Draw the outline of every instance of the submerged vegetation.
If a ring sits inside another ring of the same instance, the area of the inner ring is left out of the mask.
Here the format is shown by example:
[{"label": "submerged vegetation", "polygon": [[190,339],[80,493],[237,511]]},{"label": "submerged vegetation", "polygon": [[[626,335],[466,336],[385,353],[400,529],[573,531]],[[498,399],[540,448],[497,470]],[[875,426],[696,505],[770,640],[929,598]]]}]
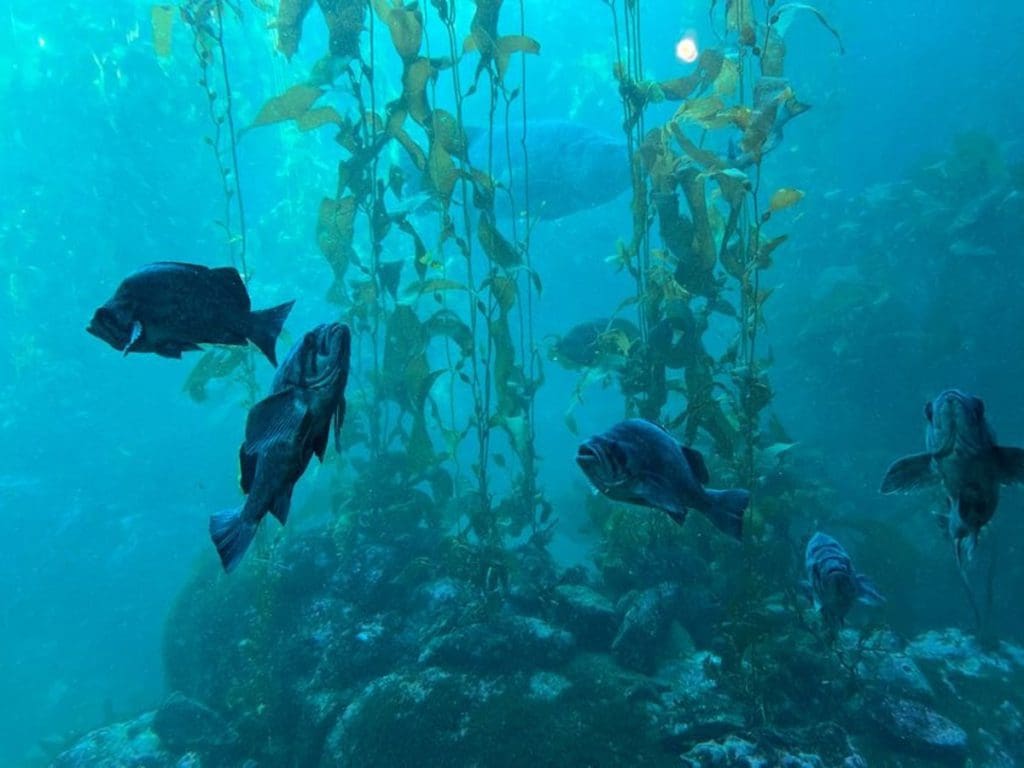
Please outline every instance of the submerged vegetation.
[{"label": "submerged vegetation", "polygon": [[[603,265],[629,281],[629,298],[568,330],[545,352],[534,328],[545,263],[532,255],[527,70],[544,39],[527,28],[523,1],[281,0],[275,7],[224,0],[189,0],[180,6],[208,103],[211,147],[222,184],[227,259],[251,277],[237,143],[253,131],[298,130],[285,151],[295,151],[314,130],[331,133],[326,160],[337,175],[303,220],[331,278],[316,290],[352,331],[352,371],[341,453],[324,471],[328,487],[294,515],[305,518],[228,579],[203,564],[183,590],[166,624],[164,658],[169,686],[185,695],[137,726],[163,744],[151,764],[239,765],[245,761],[296,766],[409,765],[554,763],[621,765],[799,764],[856,766],[902,750],[898,765],[963,764],[969,753],[995,759],[1022,746],[1013,729],[1024,703],[1002,671],[1024,674],[1021,649],[949,632],[908,637],[858,620],[859,630],[826,625],[797,586],[807,532],[843,516],[843,501],[813,452],[800,450],[774,409],[773,362],[764,335],[773,300],[772,267],[794,246],[793,214],[805,205],[805,190],[767,182],[789,123],[810,111],[787,77],[786,36],[792,18],[805,14],[843,52],[841,33],[809,4],[753,0],[708,0],[716,43],[700,52],[691,74],[670,79],[653,77],[643,63],[642,2],[604,0],[618,53],[610,72],[619,94],[632,191],[630,227]],[[738,543],[698,521],[685,527],[596,496],[580,503],[598,534],[593,570],[560,566],[550,552],[559,512],[538,482],[537,405],[545,356],[580,375],[564,422],[576,434],[575,410],[593,381],[616,382],[624,416],[653,420],[704,452],[716,485],[749,488],[753,499]],[[267,97],[243,127],[236,113],[224,28],[250,11],[263,16],[285,61],[310,53],[309,24],[326,29],[326,46],[310,69]],[[251,403],[259,393],[251,350],[204,352],[184,383],[190,397],[202,402],[214,380],[237,381]],[[960,179],[1006,176],[997,156],[980,138],[966,137],[945,170]],[[838,283],[823,300],[833,314],[856,310],[880,327],[891,297],[867,301],[873,282]],[[845,519],[856,545],[874,534],[890,561],[911,547],[896,525]],[[180,707],[215,713],[231,726],[214,742],[169,719]],[[157,55],[168,55],[175,16],[161,5],[151,12]],[[955,722],[979,724],[981,709],[1001,706],[991,733],[969,737]],[[839,341],[824,312],[805,328],[808,339]],[[954,194],[925,169],[919,186],[940,197]],[[966,701],[979,678],[996,692]],[[934,694],[940,684],[956,694],[951,703]],[[488,116],[482,130],[470,124],[469,113]],[[482,155],[470,134],[486,133]]]}]

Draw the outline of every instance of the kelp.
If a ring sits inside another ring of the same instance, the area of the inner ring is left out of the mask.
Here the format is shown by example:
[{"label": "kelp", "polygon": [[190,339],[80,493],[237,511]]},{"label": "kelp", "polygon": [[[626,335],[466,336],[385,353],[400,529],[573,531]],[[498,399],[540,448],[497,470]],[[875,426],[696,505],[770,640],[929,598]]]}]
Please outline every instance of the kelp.
[{"label": "kelp", "polygon": [[334,281],[328,292],[328,300],[337,303],[342,301],[344,294],[344,276],[355,255],[352,246],[354,234],[354,221],[357,203],[355,198],[350,195],[337,200],[324,198],[321,202],[316,232],[317,244],[331,268],[334,275]]},{"label": "kelp", "polygon": [[301,39],[303,22],[306,15],[313,5],[313,0],[280,0],[277,17],[271,26],[277,30],[277,49],[289,59],[296,53]]},{"label": "kelp", "polygon": [[475,75],[474,82],[478,81],[481,74],[493,66],[493,72],[498,83],[503,81],[513,53],[536,54],[540,53],[540,43],[534,39],[524,35],[512,35],[500,36],[497,30],[498,16],[503,0],[476,0],[476,11],[471,22],[470,33],[463,43],[463,54],[474,52],[479,53],[479,60]]},{"label": "kelp", "polygon": [[207,388],[212,381],[219,379],[226,379],[244,372],[244,368],[247,358],[247,350],[243,347],[224,347],[210,350],[204,353],[190,372],[184,383],[183,388],[195,402],[204,402],[208,396]]},{"label": "kelp", "polygon": [[151,25],[153,37],[154,52],[158,58],[168,58],[172,51],[172,38],[173,24],[176,13],[176,7],[169,5],[152,5],[151,10]]},{"label": "kelp", "polygon": [[[341,59],[359,59],[359,38],[363,30],[367,7],[367,0],[316,0],[328,30],[330,55]],[[304,20],[313,4],[313,0],[281,0],[276,18],[271,26],[277,30],[277,49],[289,59],[297,52],[301,39]]]}]

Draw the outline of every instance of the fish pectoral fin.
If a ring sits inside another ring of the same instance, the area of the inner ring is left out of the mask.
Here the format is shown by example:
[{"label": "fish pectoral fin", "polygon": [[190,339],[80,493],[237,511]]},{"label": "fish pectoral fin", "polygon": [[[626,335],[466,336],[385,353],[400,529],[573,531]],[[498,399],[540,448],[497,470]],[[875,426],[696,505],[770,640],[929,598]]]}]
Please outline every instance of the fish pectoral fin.
[{"label": "fish pectoral fin", "polygon": [[258,454],[247,451],[244,445],[240,447],[239,455],[240,475],[240,486],[244,494],[248,495],[252,487],[256,472],[259,458]]},{"label": "fish pectoral fin", "polygon": [[691,469],[694,475],[701,485],[707,485],[710,479],[710,475],[702,454],[695,449],[679,444],[684,457]]},{"label": "fish pectoral fin", "polygon": [[901,458],[892,463],[885,474],[880,489],[881,493],[886,494],[911,492],[919,489],[938,484],[940,480],[938,473],[934,471],[932,464],[933,456],[929,453],[920,453]]},{"label": "fish pectoral fin", "polygon": [[252,407],[247,418],[245,440],[242,449],[245,453],[258,454],[277,441],[286,440],[303,439],[309,423],[309,410],[295,396],[291,388],[265,398]]},{"label": "fish pectoral fin", "polygon": [[133,346],[141,339],[144,329],[142,323],[137,320],[132,323],[130,338],[123,349],[123,355],[127,355],[131,351]]},{"label": "fish pectoral fin", "polygon": [[875,606],[880,605],[886,602],[885,598],[871,580],[865,576],[857,575],[856,580],[858,591],[858,601],[864,604]]},{"label": "fish pectoral fin", "polygon": [[1013,447],[994,446],[993,450],[999,474],[999,482],[1006,484],[1024,483],[1024,449]]}]

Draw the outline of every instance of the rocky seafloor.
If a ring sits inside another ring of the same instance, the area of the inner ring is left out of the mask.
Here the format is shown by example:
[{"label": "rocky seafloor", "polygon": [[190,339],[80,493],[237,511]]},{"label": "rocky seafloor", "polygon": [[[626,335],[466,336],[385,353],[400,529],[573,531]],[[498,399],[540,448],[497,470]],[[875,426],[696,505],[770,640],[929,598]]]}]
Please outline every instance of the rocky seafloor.
[{"label": "rocky seafloor", "polygon": [[962,766],[1004,768],[1024,760],[1024,648],[949,628],[904,638],[883,627],[844,630],[831,646],[816,629],[813,615],[780,599],[740,616],[721,595],[714,571],[680,550],[677,562],[640,563],[625,585],[579,568],[559,569],[542,546],[526,544],[511,552],[488,553],[426,531],[385,540],[366,531],[339,535],[327,529],[286,535],[270,559],[253,562],[229,578],[205,567],[184,590],[167,624],[164,658],[169,695],[156,710],[88,733],[55,759],[54,768],[209,768],[427,766],[723,766],[809,768],[873,766]]}]

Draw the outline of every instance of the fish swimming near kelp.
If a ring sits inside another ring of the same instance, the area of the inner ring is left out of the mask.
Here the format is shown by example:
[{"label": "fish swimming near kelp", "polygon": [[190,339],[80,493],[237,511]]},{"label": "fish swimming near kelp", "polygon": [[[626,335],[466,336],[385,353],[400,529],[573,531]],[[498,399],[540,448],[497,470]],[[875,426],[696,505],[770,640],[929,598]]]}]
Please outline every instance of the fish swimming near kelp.
[{"label": "fish swimming near kelp", "polygon": [[640,337],[640,332],[637,326],[628,320],[620,318],[601,318],[577,324],[568,330],[564,336],[558,337],[549,349],[549,358],[570,370],[589,367],[618,368],[624,363],[631,347]]},{"label": "fish swimming near kelp", "polygon": [[344,421],[346,404],[344,394],[349,370],[351,335],[347,325],[332,323],[319,326],[306,334],[292,349],[275,375],[271,395],[253,406],[247,418],[245,440],[240,450],[241,488],[248,497],[241,508],[229,510],[210,516],[209,531],[225,570],[231,572],[244,556],[262,519],[270,512],[283,525],[287,522],[293,488],[306,469],[313,455],[323,461],[332,424],[336,448],[340,448],[340,431]]},{"label": "fish swimming near kelp", "polygon": [[817,531],[808,542],[805,552],[805,562],[807,581],[802,584],[808,591],[828,630],[834,634],[843,624],[846,616],[855,601],[870,605],[881,605],[885,599],[870,579],[856,572],[848,554],[835,538]]},{"label": "fish swimming near kelp", "polygon": [[249,295],[238,271],[231,267],[209,268],[201,265],[175,262],[157,262],[145,266],[124,279],[111,298],[95,312],[86,330],[126,355],[130,352],[152,352],[164,357],[179,358],[183,352],[201,349],[200,344],[244,345],[251,340],[275,366],[275,344],[284,322],[293,306],[294,300],[266,310],[252,311]]},{"label": "fish swimming near kelp", "polygon": [[[495,205],[499,215],[519,214],[525,212],[529,190],[529,216],[549,220],[555,220],[608,203],[631,187],[631,174],[627,147],[624,139],[612,136],[583,123],[568,120],[550,119],[529,122],[526,134],[526,153],[524,157],[521,127],[512,126],[508,132],[502,125],[495,126],[492,141],[486,130],[476,127],[467,128],[468,158],[474,168],[490,172],[500,188],[495,194]],[[416,170],[403,158],[408,196],[419,203],[423,202],[422,193],[430,186],[426,175]],[[509,207],[509,189],[514,197],[515,211]],[[526,187],[527,167],[529,182]]]},{"label": "fish swimming near kelp", "polygon": [[618,423],[607,431],[589,439],[579,446],[575,460],[596,490],[614,500],[664,510],[677,524],[684,524],[688,509],[696,509],[705,514],[718,529],[738,540],[742,538],[743,515],[749,503],[749,492],[741,489],[721,490],[708,489],[709,474],[702,455],[694,449],[680,444],[662,427],[643,419],[630,419]]},{"label": "fish swimming near kelp", "polygon": [[948,528],[958,565],[962,566],[973,550],[980,531],[991,519],[998,505],[1000,485],[1024,482],[1024,449],[997,445],[994,434],[986,419],[984,403],[981,399],[952,388],[943,392],[925,406],[924,413],[926,419],[925,452],[904,457],[894,462],[887,471],[881,485],[882,494],[903,493],[941,484],[948,499]]}]

